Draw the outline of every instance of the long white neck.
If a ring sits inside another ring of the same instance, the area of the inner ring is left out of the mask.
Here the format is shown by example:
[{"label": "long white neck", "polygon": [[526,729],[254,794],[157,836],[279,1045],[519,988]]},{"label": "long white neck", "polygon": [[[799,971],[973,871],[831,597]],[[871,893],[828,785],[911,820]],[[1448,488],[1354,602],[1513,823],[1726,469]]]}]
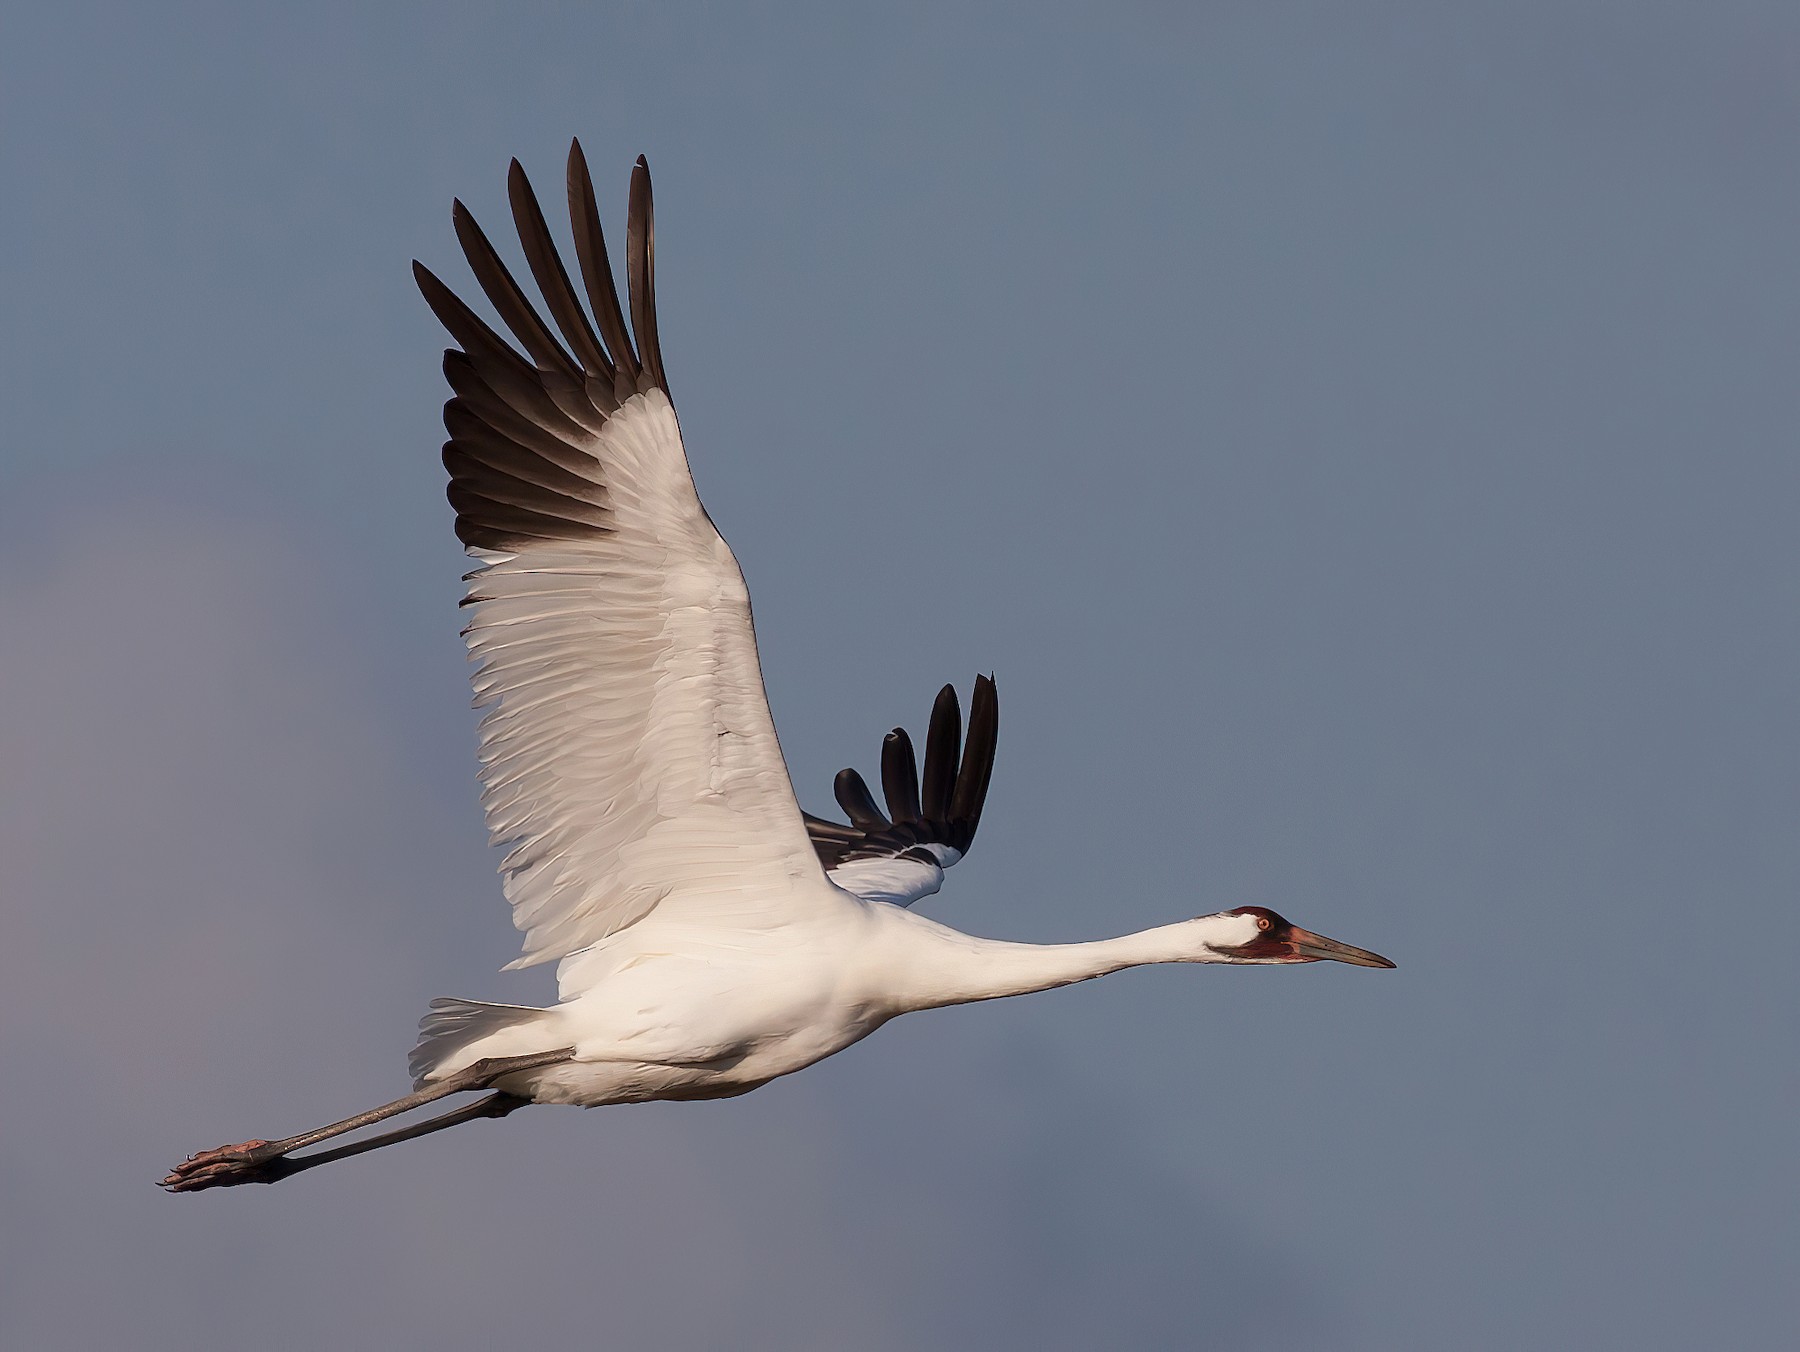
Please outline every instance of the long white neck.
[{"label": "long white neck", "polygon": [[1147,964],[1228,962],[1232,960],[1209,946],[1208,937],[1225,940],[1239,927],[1228,917],[1202,917],[1105,940],[1073,944],[1041,945],[990,940],[968,935],[909,912],[895,911],[882,943],[880,982],[886,996],[901,1010],[915,1010],[1030,993],[1086,980],[1128,968]]}]

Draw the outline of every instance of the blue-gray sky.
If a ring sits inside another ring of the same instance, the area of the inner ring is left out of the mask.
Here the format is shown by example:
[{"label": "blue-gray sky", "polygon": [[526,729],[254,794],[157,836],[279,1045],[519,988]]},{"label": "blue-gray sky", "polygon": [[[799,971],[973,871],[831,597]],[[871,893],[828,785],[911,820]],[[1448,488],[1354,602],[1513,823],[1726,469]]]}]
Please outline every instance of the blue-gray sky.
[{"label": "blue-gray sky", "polygon": [[[0,52],[1,401],[0,1066],[0,1343],[186,1349],[593,1344],[652,1349],[1444,1348],[1777,1346],[1800,1333],[1795,954],[1800,952],[1797,691],[1800,23],[1791,5],[1298,3],[847,10],[840,6],[39,6],[10,14]],[[733,1103],[528,1112],[270,1188],[169,1199],[152,1182],[187,1150],[306,1127],[397,1093],[413,1023],[432,994],[547,1001],[547,975],[496,973],[516,949],[480,829],[455,603],[460,568],[437,462],[441,335],[410,284],[412,256],[462,280],[447,209],[456,194],[502,234],[508,156],[553,190],[568,136],[581,135],[616,229],[633,155],[655,168],[664,348],[700,488],[749,575],[775,717],[808,806],[896,720],[919,726],[938,683],[995,670],[1004,702],[1000,764],[980,842],[931,913],[992,936],[1079,939],[1250,902],[1397,958],[1399,971],[1167,969],[898,1023],[837,1060]]]}]

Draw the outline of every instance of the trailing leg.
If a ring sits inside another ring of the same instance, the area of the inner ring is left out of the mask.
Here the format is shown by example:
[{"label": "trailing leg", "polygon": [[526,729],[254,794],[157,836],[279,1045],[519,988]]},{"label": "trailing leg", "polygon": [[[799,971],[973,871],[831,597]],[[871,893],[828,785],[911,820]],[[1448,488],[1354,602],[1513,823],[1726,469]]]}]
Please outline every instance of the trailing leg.
[{"label": "trailing leg", "polygon": [[167,1191],[182,1192],[259,1182],[271,1183],[319,1164],[426,1134],[481,1117],[500,1117],[526,1104],[529,1100],[499,1091],[476,1103],[411,1127],[308,1157],[291,1158],[292,1152],[415,1109],[454,1093],[483,1089],[510,1074],[571,1060],[572,1047],[522,1056],[485,1059],[409,1095],[319,1129],[275,1141],[254,1140],[199,1153],[176,1167],[161,1183]]}]

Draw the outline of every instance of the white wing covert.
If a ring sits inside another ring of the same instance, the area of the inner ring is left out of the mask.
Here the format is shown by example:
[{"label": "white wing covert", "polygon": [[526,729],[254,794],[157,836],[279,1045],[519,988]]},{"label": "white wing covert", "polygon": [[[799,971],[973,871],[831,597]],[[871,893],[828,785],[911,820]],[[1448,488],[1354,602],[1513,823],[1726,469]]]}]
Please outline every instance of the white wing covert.
[{"label": "white wing covert", "polygon": [[784,904],[828,892],[807,838],[764,695],[747,590],[735,559],[696,496],[662,366],[654,301],[654,242],[650,175],[641,156],[632,175],[627,240],[627,290],[634,347],[617,296],[585,160],[577,142],[568,157],[568,191],[577,258],[598,333],[577,298],[530,185],[516,159],[509,173],[509,200],[528,264],[563,340],[550,331],[460,201],[454,226],[477,281],[530,360],[521,356],[419,263],[413,266],[426,300],[462,349],[446,352],[444,370],[456,396],[445,405],[445,459],[458,536],[480,565],[466,577],[475,703],[488,709],[480,727],[482,797],[492,841],[506,846],[503,889],[526,941],[515,968],[569,956],[661,908],[715,924],[753,927],[781,923]]},{"label": "white wing covert", "polygon": [[975,835],[993,770],[998,728],[997,692],[992,677],[976,677],[967,740],[962,738],[960,706],[953,686],[945,685],[936,698],[928,730],[923,775],[918,769],[913,744],[904,728],[894,728],[883,741],[881,778],[888,811],[883,815],[861,775],[851,767],[840,771],[833,785],[836,800],[851,822],[847,825],[807,814],[806,825],[819,860],[834,884],[864,899],[907,907],[940,889],[947,869],[965,856]]}]

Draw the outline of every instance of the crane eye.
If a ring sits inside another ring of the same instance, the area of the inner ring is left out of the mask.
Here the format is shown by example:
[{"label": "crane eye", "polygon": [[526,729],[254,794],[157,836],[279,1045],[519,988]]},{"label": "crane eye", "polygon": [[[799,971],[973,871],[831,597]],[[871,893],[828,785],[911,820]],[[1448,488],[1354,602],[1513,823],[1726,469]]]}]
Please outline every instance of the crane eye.
[{"label": "crane eye", "polygon": [[1266,932],[1272,928],[1273,921],[1267,916],[1257,916],[1256,923],[1258,930]]}]

